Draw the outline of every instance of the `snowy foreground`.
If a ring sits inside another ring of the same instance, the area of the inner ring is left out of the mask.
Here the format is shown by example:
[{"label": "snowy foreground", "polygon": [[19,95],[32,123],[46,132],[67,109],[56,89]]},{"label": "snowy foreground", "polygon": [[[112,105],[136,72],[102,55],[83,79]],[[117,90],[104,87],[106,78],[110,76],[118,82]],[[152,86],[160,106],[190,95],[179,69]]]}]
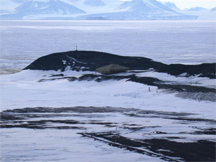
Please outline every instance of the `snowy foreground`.
[{"label": "snowy foreground", "polygon": [[[164,161],[160,156],[152,157],[144,154],[140,154],[123,148],[112,147],[107,144],[87,137],[83,137],[76,133],[109,132],[116,132],[125,137],[132,139],[164,139],[176,142],[187,142],[192,143],[203,140],[205,141],[216,142],[215,133],[208,133],[208,130],[215,130],[215,102],[205,101],[200,101],[189,99],[183,99],[175,96],[177,92],[173,93],[166,91],[157,89],[157,87],[149,86],[124,80],[114,80],[104,81],[99,83],[95,81],[77,81],[71,82],[66,79],[42,82],[37,82],[41,79],[49,78],[54,74],[62,73],[58,71],[36,71],[26,70],[18,73],[1,76],[1,112],[10,110],[17,117],[22,117],[19,121],[13,119],[9,120],[3,119],[2,124],[5,127],[1,129],[1,161],[71,161],[89,162],[92,161],[120,161],[124,162],[128,161]],[[194,84],[208,87],[215,88],[215,79],[192,77],[188,78],[171,76],[167,74],[149,71],[137,74],[135,75],[154,77],[164,80],[193,85]],[[66,71],[63,75],[70,76],[79,76],[94,72],[78,72]],[[161,149],[155,151],[158,155],[166,156],[173,150]],[[182,157],[171,156],[172,159],[184,161]],[[47,110],[47,108],[54,111],[50,112],[40,112],[36,110]],[[56,113],[62,108],[70,108],[64,112]],[[20,110],[27,107],[30,108],[27,113]],[[20,109],[13,112],[13,109]],[[78,108],[82,106],[82,111]],[[148,150],[151,148],[141,148]]]}]

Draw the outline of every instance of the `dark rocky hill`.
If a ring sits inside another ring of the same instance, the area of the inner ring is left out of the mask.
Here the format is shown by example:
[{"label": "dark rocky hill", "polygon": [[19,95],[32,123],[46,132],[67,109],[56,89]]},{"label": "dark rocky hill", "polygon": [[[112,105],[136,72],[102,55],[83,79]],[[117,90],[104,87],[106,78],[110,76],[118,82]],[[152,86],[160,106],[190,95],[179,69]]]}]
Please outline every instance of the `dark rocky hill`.
[{"label": "dark rocky hill", "polygon": [[159,72],[167,72],[169,74],[177,76],[181,74],[185,73],[184,77],[185,76],[187,77],[195,75],[199,75],[199,77],[204,77],[213,78],[211,79],[215,78],[216,64],[216,63],[202,63],[204,64],[194,65],[190,65],[176,64],[172,64],[165,66],[165,68],[158,69]]},{"label": "dark rocky hill", "polygon": [[69,68],[72,70],[86,70],[95,71],[95,69],[106,65],[113,64],[117,64],[131,68],[133,70],[146,70],[150,68],[158,69],[163,68],[165,68],[166,65],[162,63],[156,62],[150,59],[141,57],[134,57],[120,56],[112,54],[102,52],[90,51],[68,51],[70,52],[65,52],[52,54],[39,58],[32,63],[24,69],[41,70],[59,70],[63,71]]},{"label": "dark rocky hill", "polygon": [[199,75],[200,77],[204,77],[215,78],[215,71],[216,63],[206,63],[198,65],[190,65],[174,64],[168,65],[158,62],[152,60],[148,58],[141,57],[137,57],[121,56],[108,53],[92,51],[69,51],[67,52],[55,53],[41,57],[36,60],[24,69],[39,70],[59,70],[63,71],[67,70],[86,71],[86,70],[91,71],[95,71],[95,69],[104,66],[111,64],[117,64],[128,67],[132,70],[147,70],[151,68],[159,72],[164,72],[173,75],[177,76],[185,73],[185,76],[188,77],[194,75]]}]

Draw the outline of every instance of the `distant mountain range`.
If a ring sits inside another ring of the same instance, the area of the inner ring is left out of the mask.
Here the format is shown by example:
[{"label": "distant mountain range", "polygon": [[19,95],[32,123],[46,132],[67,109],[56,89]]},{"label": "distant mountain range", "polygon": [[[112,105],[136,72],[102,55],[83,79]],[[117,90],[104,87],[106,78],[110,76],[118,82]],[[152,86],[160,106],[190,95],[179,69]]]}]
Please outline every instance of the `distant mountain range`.
[{"label": "distant mountain range", "polygon": [[70,5],[59,0],[49,0],[48,2],[32,1],[24,1],[20,6],[16,8],[17,13],[20,14],[28,15],[29,14],[53,14],[57,13],[62,14],[75,14],[84,13],[86,12],[82,10],[73,6],[74,5]]},{"label": "distant mountain range", "polygon": [[107,13],[91,14],[79,17],[82,19],[90,19],[88,18],[95,19],[99,18],[97,17],[102,17],[106,19],[115,20],[164,20],[170,20],[191,19],[195,19],[198,17],[194,16],[190,16],[179,13],[167,7],[161,3],[155,0],[135,0],[131,1],[126,1],[121,4],[115,8],[114,8],[113,12]]},{"label": "distant mountain range", "polygon": [[216,20],[216,16],[215,11],[216,11],[216,7],[212,8],[213,9],[208,9],[201,7],[197,7],[187,8],[183,10],[179,9],[174,3],[168,2],[164,2],[166,3],[162,3],[166,6],[175,11],[179,13],[185,14],[186,15],[197,16],[197,20]]},{"label": "distant mountain range", "polygon": [[188,8],[184,10],[191,11],[195,11],[208,10],[206,8],[200,7],[191,7],[193,8]]},{"label": "distant mountain range", "polygon": [[[13,4],[15,7],[9,10],[0,9],[0,18],[3,19],[61,19],[84,20],[146,20],[193,20],[199,17],[195,14],[188,13],[188,11],[195,11],[208,10],[203,8],[199,7],[188,9],[186,13],[182,11],[173,3],[168,2],[162,3],[156,0],[134,0],[130,1],[112,0],[42,0],[7,0],[7,3]],[[216,10],[213,8],[211,14]]]},{"label": "distant mountain range", "polygon": [[86,12],[72,5],[66,3],[60,0],[56,0],[40,1],[36,1],[30,0],[32,1],[22,0],[13,0],[14,2],[21,3],[18,7],[15,8],[15,12],[14,13],[1,15],[1,18],[4,19],[22,19],[29,16],[34,15],[54,15],[58,14],[60,15],[79,14],[86,13]]},{"label": "distant mountain range", "polygon": [[122,10],[136,12],[144,12],[148,11],[149,12],[153,12],[157,10],[158,11],[164,11],[173,12],[173,10],[172,10],[159,2],[155,0],[135,0],[131,1],[126,1],[116,8],[116,10]]}]

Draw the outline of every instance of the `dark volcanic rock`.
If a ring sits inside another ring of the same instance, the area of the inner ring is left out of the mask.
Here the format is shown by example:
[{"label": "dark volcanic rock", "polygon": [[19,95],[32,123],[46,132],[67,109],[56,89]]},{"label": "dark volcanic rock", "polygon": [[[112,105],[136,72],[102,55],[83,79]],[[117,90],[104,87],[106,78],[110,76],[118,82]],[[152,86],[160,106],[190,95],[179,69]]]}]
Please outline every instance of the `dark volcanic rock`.
[{"label": "dark volcanic rock", "polygon": [[65,52],[52,54],[39,58],[32,63],[24,69],[39,70],[59,70],[64,71],[68,66],[72,70],[86,70],[95,71],[95,69],[104,66],[111,64],[117,64],[131,68],[133,70],[146,70],[150,68],[158,69],[163,68],[165,68],[166,65],[162,63],[156,62],[152,60],[147,58],[137,57],[132,57],[120,56],[102,52],[88,51],[68,51],[70,52]]},{"label": "dark volcanic rock", "polygon": [[202,63],[204,64],[196,65],[189,65],[175,64],[171,64],[167,66],[163,66],[166,68],[159,69],[159,71],[164,72],[168,72],[168,74],[175,75],[179,75],[183,73],[186,73],[186,76],[199,75],[201,76],[199,77],[204,77],[215,78],[216,64],[214,63]]},{"label": "dark volcanic rock", "polygon": [[[165,161],[175,162],[186,161],[203,161],[207,162],[207,161],[211,162],[215,161],[215,142],[203,140],[201,140],[194,142],[180,142],[170,141],[166,139],[138,139],[134,140],[123,136],[121,135],[117,135],[111,132],[102,132],[98,133],[78,133],[85,137],[94,138],[92,139],[97,140],[108,144],[111,146],[125,149],[142,154],[163,159]],[[156,132],[156,134],[160,134],[164,132],[162,132]],[[146,148],[144,149],[139,149],[141,148]]]},{"label": "dark volcanic rock", "polygon": [[206,63],[198,65],[190,65],[174,64],[168,65],[158,62],[152,60],[148,58],[141,57],[137,57],[121,56],[102,52],[90,51],[70,51],[66,52],[56,53],[41,57],[36,60],[24,69],[39,70],[59,70],[64,71],[68,69],[73,70],[80,71],[80,70],[84,71],[86,70],[93,71],[97,68],[111,64],[116,64],[128,67],[132,70],[147,70],[153,68],[155,71],[162,72],[177,76],[184,73],[186,74],[185,76],[187,77],[195,75],[199,75],[201,77],[215,78],[215,73],[216,63]]}]

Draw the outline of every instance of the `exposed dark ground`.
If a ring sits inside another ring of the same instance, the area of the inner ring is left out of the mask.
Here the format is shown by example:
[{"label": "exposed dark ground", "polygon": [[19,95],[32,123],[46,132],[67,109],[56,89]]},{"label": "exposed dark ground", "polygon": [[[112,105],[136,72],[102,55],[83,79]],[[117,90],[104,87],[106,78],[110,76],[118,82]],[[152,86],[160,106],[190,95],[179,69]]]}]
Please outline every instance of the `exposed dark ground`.
[{"label": "exposed dark ground", "polygon": [[66,79],[71,82],[76,81],[93,81],[100,82],[108,80],[118,80],[125,79],[126,81],[130,81],[147,85],[151,86],[155,86],[159,89],[163,89],[174,92],[179,92],[176,96],[184,98],[188,98],[198,100],[204,100],[209,101],[216,102],[216,89],[197,85],[181,84],[177,83],[172,83],[168,81],[164,81],[157,78],[149,77],[142,77],[136,76],[136,70],[147,70],[151,69],[157,72],[163,72],[171,75],[178,76],[184,74],[184,77],[196,76],[201,77],[207,77],[211,79],[215,79],[216,63],[205,63],[198,65],[192,65],[172,64],[168,65],[158,62],[152,60],[148,58],[140,57],[135,57],[121,56],[108,53],[93,51],[70,51],[66,52],[56,53],[41,57],[36,60],[24,69],[39,70],[59,70],[64,71],[69,69],[75,71],[95,71],[97,68],[111,64],[116,64],[128,67],[133,71],[130,75],[109,75],[87,74],[79,77],[69,76],[64,76],[64,74],[57,74],[53,75],[48,78],[44,79],[40,79],[39,82],[52,81],[63,79]]},{"label": "exposed dark ground", "polygon": [[121,56],[108,53],[93,51],[70,51],[66,52],[56,53],[41,57],[36,60],[24,69],[39,70],[59,70],[64,71],[68,66],[71,67],[71,70],[82,71],[88,70],[89,71],[95,71],[97,68],[111,64],[117,64],[128,67],[132,70],[147,70],[151,68],[158,72],[164,72],[173,75],[177,76],[181,74],[186,73],[186,77],[197,75],[201,77],[215,78],[216,63],[205,63],[198,65],[194,65],[172,64],[168,65],[158,62],[152,60],[148,58],[140,57],[135,57]]},{"label": "exposed dark ground", "polygon": [[[141,138],[132,139],[127,137],[123,134],[119,134],[114,131],[87,133],[89,124],[94,125],[98,125],[114,129],[118,123],[114,121],[110,122],[104,121],[102,115],[109,115],[109,113],[118,113],[126,116],[132,119],[138,118],[167,119],[175,121],[184,124],[197,123],[197,126],[190,126],[195,131],[191,132],[184,131],[179,134],[209,135],[216,135],[216,128],[212,127],[207,129],[200,128],[200,123],[205,123],[210,126],[216,125],[216,121],[214,120],[199,118],[191,118],[190,115],[196,115],[194,114],[186,113],[168,112],[134,109],[130,109],[107,107],[82,107],[60,108],[53,108],[37,107],[35,108],[27,108],[10,110],[6,110],[0,113],[1,117],[1,129],[23,128],[24,129],[44,129],[42,130],[51,129],[75,129],[80,130],[80,134],[88,138],[92,138],[108,144],[113,147],[117,147],[142,154],[155,157],[156,156],[166,161],[215,161],[215,146],[216,142],[205,140],[200,140],[192,142],[176,142],[171,139],[180,139],[183,137],[178,137],[178,134],[175,134],[166,138],[153,138],[149,139]],[[122,127],[123,130],[129,130],[132,132],[143,130],[150,128],[157,128],[161,127],[160,125],[150,126],[144,126],[134,123],[132,124],[124,124]],[[169,135],[168,132],[157,131],[153,134],[158,134]],[[86,118],[89,120],[74,120],[73,118],[78,116],[79,119]],[[101,117],[101,120],[95,119],[95,118]],[[65,124],[60,127],[59,124]]]},{"label": "exposed dark ground", "polygon": [[157,79],[158,78],[148,77],[139,77],[134,74],[128,75],[110,75],[90,74],[85,74],[79,77],[74,77],[64,76],[64,74],[57,74],[51,76],[47,79],[42,79],[37,82],[53,81],[57,80],[66,79],[71,82],[76,81],[93,81],[100,82],[110,80],[119,80],[126,79],[126,81],[129,81],[143,84],[151,86],[157,86],[159,90],[160,89],[164,89],[173,92],[179,92],[179,94],[177,94],[178,97],[195,99],[196,100],[204,100],[216,102],[216,89],[214,88],[210,88],[197,85],[184,85],[176,83],[174,84],[170,84],[169,82]]},{"label": "exposed dark ground", "polygon": [[39,80],[39,82],[52,81],[63,79],[66,79],[70,81],[95,81],[100,82],[110,80],[118,80],[127,79],[127,81],[131,81],[134,82],[148,85],[152,86],[156,86],[160,89],[165,89],[174,90],[180,92],[207,92],[205,93],[211,92],[216,93],[216,89],[215,88],[211,88],[199,86],[189,85],[168,84],[164,81],[160,80],[156,78],[150,77],[137,77],[137,76],[133,74],[134,75],[119,76],[121,75],[104,75],[86,74],[79,77],[64,77],[63,73],[56,76],[62,76],[60,77],[51,78],[53,77],[52,75],[50,79],[43,79]]},{"label": "exposed dark ground", "polygon": [[[101,132],[99,133],[81,133],[81,135],[95,139],[107,143],[112,146],[122,148],[139,153],[144,154],[151,156],[155,156],[160,157],[164,160],[167,161],[202,161],[214,161],[215,159],[215,143],[213,142],[201,140],[196,142],[188,143],[181,143],[167,140],[163,139],[145,139],[147,140],[140,139],[132,140],[123,136],[114,134],[115,133],[105,133]],[[179,159],[171,158],[173,157],[179,157]]]}]

